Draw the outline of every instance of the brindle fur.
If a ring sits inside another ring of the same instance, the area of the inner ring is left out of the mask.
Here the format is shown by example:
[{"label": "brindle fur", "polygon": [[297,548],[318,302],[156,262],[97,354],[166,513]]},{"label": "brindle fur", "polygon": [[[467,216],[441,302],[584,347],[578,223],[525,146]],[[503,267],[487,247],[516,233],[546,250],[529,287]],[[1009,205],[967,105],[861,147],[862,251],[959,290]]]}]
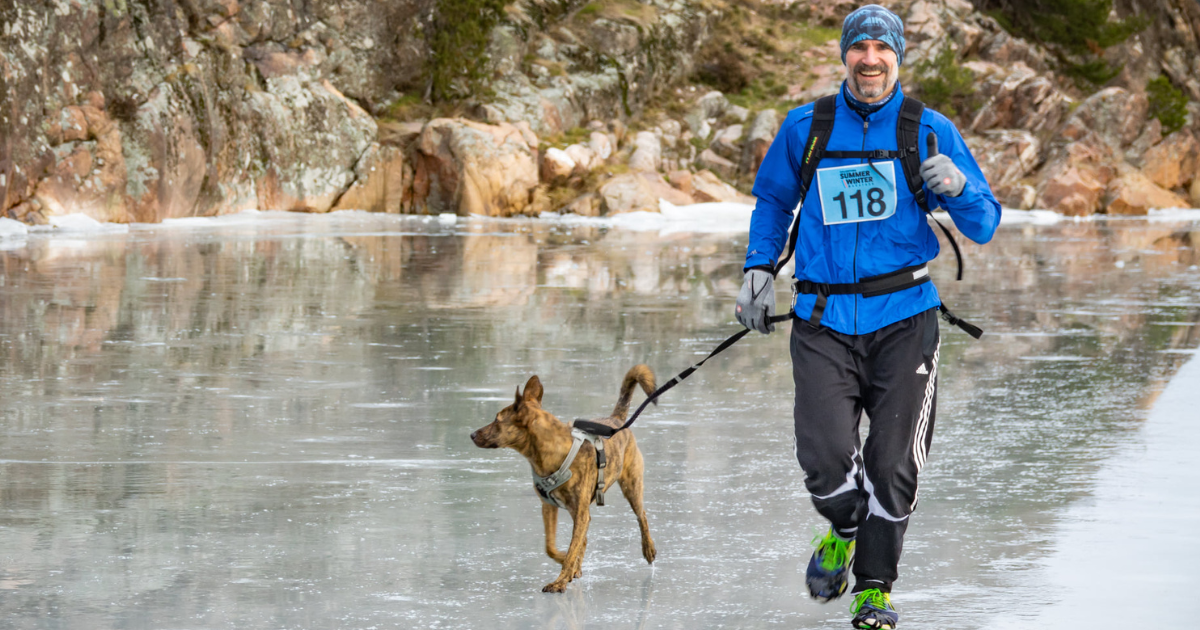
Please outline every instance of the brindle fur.
[{"label": "brindle fur", "polygon": [[[525,457],[539,476],[547,476],[558,470],[568,453],[573,441],[570,427],[542,408],[543,388],[536,374],[527,381],[524,392],[517,388],[514,403],[500,411],[493,422],[471,434],[472,441],[480,448],[513,448]],[[573,520],[571,541],[565,554],[557,551],[556,532],[559,508],[542,503],[542,513],[545,531],[545,550],[549,557],[563,566],[558,578],[544,587],[542,592],[563,592],[570,581],[581,575],[581,564],[586,547],[591,505],[597,483],[596,452],[590,442],[585,442],[571,466],[572,478],[551,493],[563,504]],[[656,555],[643,504],[643,458],[630,429],[617,433],[606,441],[605,492],[614,482],[619,484],[637,519],[641,534],[642,556],[652,564]],[[637,365],[629,370],[623,380],[618,401],[611,416],[593,420],[620,427],[626,418],[634,389],[639,384],[648,395],[655,389],[654,374],[647,365]]]}]

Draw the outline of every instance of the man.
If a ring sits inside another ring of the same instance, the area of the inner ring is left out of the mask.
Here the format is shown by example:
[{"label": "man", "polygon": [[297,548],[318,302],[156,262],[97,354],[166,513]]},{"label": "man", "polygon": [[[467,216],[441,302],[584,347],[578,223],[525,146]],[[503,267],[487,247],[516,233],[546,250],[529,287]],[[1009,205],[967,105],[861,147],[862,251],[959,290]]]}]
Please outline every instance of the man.
[{"label": "man", "polygon": [[[939,337],[937,315],[940,299],[924,265],[938,255],[939,244],[919,204],[921,194],[928,207],[944,207],[962,234],[981,244],[991,239],[1000,220],[1000,207],[954,124],[931,109],[907,118],[911,128],[919,123],[919,180],[915,160],[909,163],[914,190],[907,184],[897,130],[905,111],[897,71],[904,58],[903,24],[898,16],[875,4],[853,11],[845,20],[840,44],[847,77],[831,108],[833,125],[823,152],[812,138],[814,103],[790,111],[758,172],[753,191],[759,200],[752,216],[744,284],[737,300],[736,315],[742,324],[765,334],[774,330],[773,268],[784,253],[793,208],[801,201],[795,259],[797,283],[790,346],[796,392],[794,412],[796,454],[816,510],[832,524],[811,557],[805,578],[813,597],[826,602],[843,595],[851,566],[855,577],[852,626],[867,629],[893,629],[900,618],[890,600],[908,520],[917,503],[917,476],[928,454],[934,424]],[[807,190],[801,176],[806,151],[819,163]],[[865,410],[871,433],[860,446],[858,426]]]}]

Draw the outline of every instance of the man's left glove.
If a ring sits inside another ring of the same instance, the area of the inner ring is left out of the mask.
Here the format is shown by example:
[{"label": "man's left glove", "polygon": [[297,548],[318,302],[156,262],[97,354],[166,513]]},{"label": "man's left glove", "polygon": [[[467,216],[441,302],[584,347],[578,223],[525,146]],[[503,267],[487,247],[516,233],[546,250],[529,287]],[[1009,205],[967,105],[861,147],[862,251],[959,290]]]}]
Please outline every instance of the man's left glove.
[{"label": "man's left glove", "polygon": [[927,187],[935,194],[952,197],[958,197],[962,192],[966,182],[965,176],[949,157],[938,153],[937,142],[937,136],[931,132],[927,137],[929,157],[921,163],[919,172]]},{"label": "man's left glove", "polygon": [[763,269],[754,268],[746,271],[743,285],[736,300],[735,315],[738,321],[747,328],[766,334],[773,332],[775,328],[774,324],[769,322],[769,318],[774,315],[775,305],[774,277],[772,273]]}]

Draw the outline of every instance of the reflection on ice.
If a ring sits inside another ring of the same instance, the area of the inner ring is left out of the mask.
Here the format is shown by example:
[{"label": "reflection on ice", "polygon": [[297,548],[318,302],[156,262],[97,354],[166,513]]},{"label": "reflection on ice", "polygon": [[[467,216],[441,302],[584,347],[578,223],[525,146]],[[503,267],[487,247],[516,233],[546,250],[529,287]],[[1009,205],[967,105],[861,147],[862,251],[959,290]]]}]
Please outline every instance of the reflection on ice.
[{"label": "reflection on ice", "polygon": [[[627,508],[594,510],[584,577],[559,598],[536,592],[554,565],[541,551],[541,521],[524,460],[512,453],[479,453],[466,436],[511,401],[514,388],[536,373],[547,386],[545,406],[564,419],[607,413],[624,370],[645,361],[664,379],[686,367],[736,328],[731,315],[745,248],[744,208],[698,233],[679,231],[699,214],[637,232],[600,221],[410,217],[341,213],[328,216],[250,214],[131,228],[128,233],[75,239],[69,248],[42,232],[20,237],[21,246],[0,252],[5,300],[0,305],[0,419],[5,435],[0,472],[3,614],[13,627],[347,627],[542,628],[845,627],[845,606],[820,607],[804,596],[803,567],[816,521],[790,449],[791,374],[784,335],[751,336],[709,364],[640,418],[635,431],[646,460],[647,508],[660,553],[653,569],[645,567]],[[997,612],[1041,602],[1036,587],[1065,515],[1087,501],[1116,452],[1142,435],[1157,393],[1200,342],[1200,286],[1194,222],[1063,220],[1006,225],[985,249],[965,244],[968,276],[955,284],[951,260],[933,268],[948,304],[988,330],[981,342],[944,328],[939,422],[896,592],[908,628],[979,628]]]}]

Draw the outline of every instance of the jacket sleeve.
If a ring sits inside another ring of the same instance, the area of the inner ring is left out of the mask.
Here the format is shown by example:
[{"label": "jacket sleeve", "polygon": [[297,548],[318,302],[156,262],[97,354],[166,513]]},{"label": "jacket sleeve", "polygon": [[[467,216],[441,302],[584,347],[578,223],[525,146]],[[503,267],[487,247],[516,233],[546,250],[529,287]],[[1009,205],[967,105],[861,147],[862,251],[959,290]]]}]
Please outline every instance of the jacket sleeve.
[{"label": "jacket sleeve", "polygon": [[802,149],[810,127],[811,115],[799,116],[795,109],[785,121],[772,143],[757,173],[753,190],[757,202],[750,221],[749,242],[744,269],[775,265],[786,247],[787,233],[792,220],[794,210],[801,199],[800,165]]},{"label": "jacket sleeve", "polygon": [[[939,151],[949,157],[965,176],[966,184],[958,197],[935,195],[925,190],[935,204],[947,210],[959,231],[974,242],[982,244],[991,240],[1000,222],[1001,208],[976,161],[958,130],[950,121],[939,114],[932,126],[938,137]],[[925,150],[925,142],[921,141],[920,148]]]}]

